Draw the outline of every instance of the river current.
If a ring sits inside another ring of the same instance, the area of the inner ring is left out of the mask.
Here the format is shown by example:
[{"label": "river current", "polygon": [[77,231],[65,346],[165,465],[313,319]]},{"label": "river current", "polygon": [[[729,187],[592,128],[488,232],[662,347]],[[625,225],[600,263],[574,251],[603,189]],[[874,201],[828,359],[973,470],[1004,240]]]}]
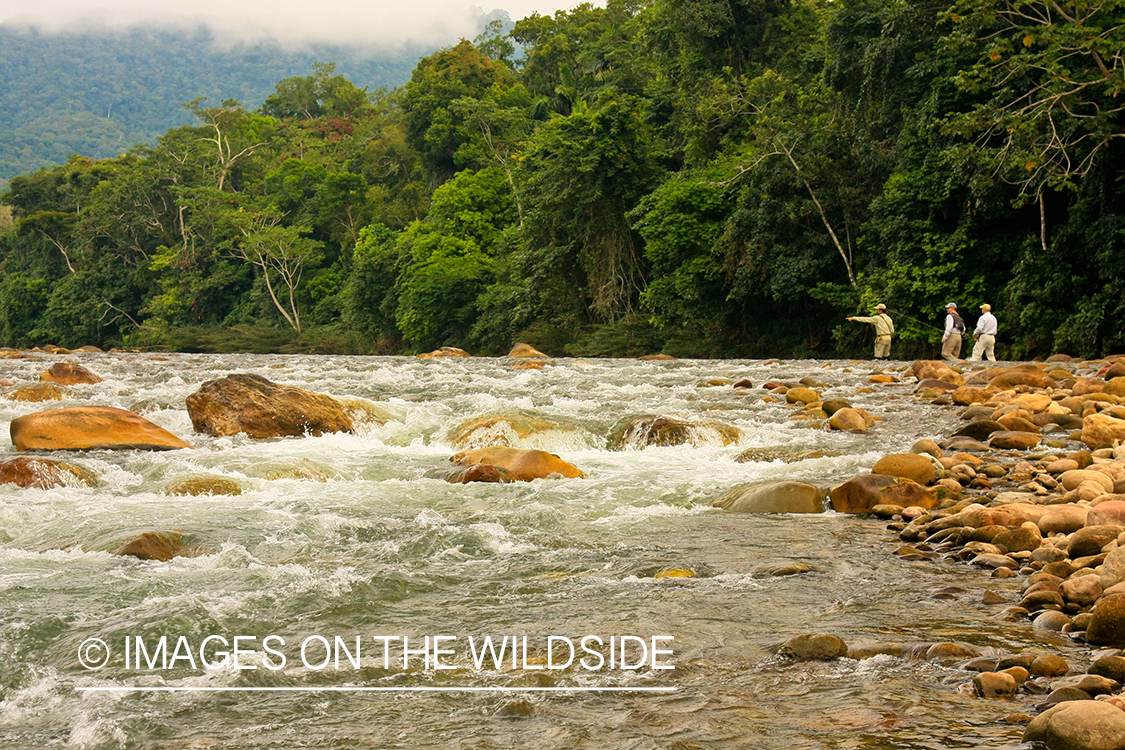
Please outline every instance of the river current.
[{"label": "river current", "polygon": [[[508,358],[425,360],[389,357],[105,354],[0,361],[0,381],[31,382],[54,361],[78,361],[105,378],[100,384],[73,386],[71,398],[46,407],[100,404],[133,410],[193,444],[194,451],[61,453],[57,456],[97,472],[98,486],[39,490],[0,485],[0,748],[148,749],[215,748],[757,748],[1017,748],[1023,728],[999,721],[1018,706],[964,695],[971,673],[931,661],[888,656],[795,664],[774,655],[774,646],[800,633],[835,633],[851,645],[955,641],[992,652],[1040,646],[1065,651],[1066,639],[995,619],[998,607],[980,602],[986,587],[1016,601],[1017,581],[987,581],[985,572],[953,563],[896,558],[896,538],[876,519],[838,515],[743,515],[713,509],[709,501],[734,484],[791,478],[828,487],[868,469],[881,455],[949,434],[957,416],[912,399],[909,385],[867,385],[873,362],[565,360],[540,370],[516,370]],[[238,371],[314,391],[377,401],[392,419],[346,434],[263,440],[194,434],[184,402],[202,383]],[[587,478],[454,486],[443,479],[456,427],[474,416],[515,412],[545,416],[571,426],[513,443],[552,451],[583,470]],[[711,379],[795,382],[806,376],[822,382],[823,397],[842,396],[883,419],[868,436],[826,432],[819,423],[795,421],[786,405],[760,402],[766,391],[702,384]],[[719,420],[741,431],[736,445],[700,440],[695,445],[607,451],[606,435],[618,420],[633,413]],[[181,534],[200,554],[159,563],[110,554],[123,541],[144,531]],[[221,475],[243,486],[237,496],[169,496],[169,482],[197,475]],[[483,637],[527,639],[527,660],[473,663]],[[733,460],[748,448],[820,449],[836,455],[793,462]],[[609,668],[609,641],[624,636],[628,667],[644,659],[639,642],[665,650],[638,668]],[[125,644],[141,642],[150,660],[164,635],[173,665],[125,663]],[[440,670],[418,651],[403,664],[400,636],[421,652],[427,636],[446,636]],[[91,637],[105,641],[110,659],[102,669],[85,669],[78,658]],[[555,666],[587,635],[602,639],[563,669],[543,669],[550,636]],[[46,406],[0,400],[3,423]],[[221,645],[243,635],[241,664],[219,664]],[[266,668],[265,636],[286,659],[285,667]],[[276,466],[304,467],[308,478],[270,478]],[[769,567],[806,563],[803,575],[772,576]],[[656,577],[680,569],[697,577]],[[348,659],[360,637],[359,666]],[[6,440],[0,460],[16,455]]]}]

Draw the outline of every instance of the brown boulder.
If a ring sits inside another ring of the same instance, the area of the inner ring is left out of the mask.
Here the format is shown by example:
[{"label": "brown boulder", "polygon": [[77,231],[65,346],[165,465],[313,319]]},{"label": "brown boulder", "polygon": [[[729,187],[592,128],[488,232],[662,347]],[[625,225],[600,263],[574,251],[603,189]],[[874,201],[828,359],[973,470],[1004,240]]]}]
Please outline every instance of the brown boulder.
[{"label": "brown boulder", "polygon": [[112,554],[124,556],[130,556],[145,560],[167,561],[178,556],[191,556],[196,551],[181,542],[181,535],[175,533],[169,534],[149,532],[145,532],[123,544],[114,550]]},{"label": "brown boulder", "polygon": [[836,430],[862,434],[867,432],[868,424],[860,410],[854,408],[847,407],[839,409],[831,414],[828,424],[831,429]]},{"label": "brown boulder", "polygon": [[555,454],[540,450],[526,450],[499,446],[467,450],[456,454],[450,458],[451,463],[461,466],[471,466],[479,464],[492,465],[504,471],[509,478],[515,481],[529,481],[540,478],[547,478],[556,473],[568,478],[583,478],[585,473]]},{"label": "brown boulder", "polygon": [[450,346],[445,346],[431,352],[423,353],[417,355],[417,359],[463,358],[467,358],[472,356],[462,349]]},{"label": "brown boulder", "polygon": [[1099,599],[1093,608],[1091,621],[1086,631],[1086,639],[1089,644],[1118,646],[1125,645],[1125,594],[1107,594]]},{"label": "brown boulder", "polygon": [[536,358],[549,359],[548,355],[541,352],[528,344],[522,343],[517,343],[506,356],[517,358]]},{"label": "brown boulder", "polygon": [[915,394],[924,389],[933,389],[942,392],[951,392],[956,390],[960,385],[948,381],[931,378],[925,378],[918,382],[914,390]]},{"label": "brown boulder", "polygon": [[494,466],[487,464],[477,464],[452,473],[447,477],[447,481],[453,484],[463,484],[472,482],[497,483],[506,481],[506,472]]},{"label": "brown boulder", "polygon": [[166,450],[192,447],[175,435],[134,413],[113,407],[90,406],[65,408],[36,412],[13,420],[10,425],[11,439],[17,450],[74,450],[121,449]]},{"label": "brown boulder", "polygon": [[1092,393],[1098,393],[1103,392],[1106,386],[1106,382],[1102,380],[1093,378],[1083,378],[1077,380],[1072,387],[1072,394],[1075,396],[1083,396]]},{"label": "brown boulder", "polygon": [[936,472],[933,464],[927,456],[911,453],[891,454],[880,459],[872,468],[872,474],[885,475],[907,479],[925,485],[931,484],[936,478]]},{"label": "brown boulder", "polygon": [[59,486],[96,485],[96,475],[86,469],[73,464],[42,458],[20,456],[0,462],[0,484],[15,484],[24,488],[46,489]]},{"label": "brown boulder", "polygon": [[813,389],[806,387],[796,387],[788,390],[785,395],[787,403],[794,404],[798,403],[805,404],[816,402],[821,400],[820,395]]},{"label": "brown boulder", "polygon": [[1057,704],[1033,719],[1027,726],[1022,739],[1024,743],[1036,743],[1051,750],[1125,750],[1125,711],[1105,701],[1081,700],[1069,700]]},{"label": "brown boulder", "polygon": [[1125,527],[1125,501],[1117,500],[1109,500],[1090,507],[1087,517],[1087,523],[1092,526],[1099,525],[1115,525]]},{"label": "brown boulder", "polygon": [[987,388],[966,385],[958,388],[951,393],[951,398],[953,403],[966,406],[976,403],[982,403],[989,400],[994,395],[994,391]]},{"label": "brown boulder", "polygon": [[1069,556],[1072,560],[1077,558],[1099,554],[1104,546],[1115,539],[1125,528],[1117,525],[1103,524],[1105,525],[1088,525],[1078,530],[1071,535],[1067,551]]},{"label": "brown boulder", "polygon": [[1106,382],[1104,386],[1103,392],[1118,397],[1125,397],[1125,377],[1120,376],[1111,379]]},{"label": "brown boulder", "polygon": [[986,440],[992,433],[1005,430],[1005,428],[1000,422],[988,419],[978,419],[963,426],[953,433],[953,437],[968,437],[978,440]]},{"label": "brown boulder", "polygon": [[643,355],[637,358],[642,361],[674,361],[678,359],[674,356],[662,353],[655,354]]},{"label": "brown boulder", "polygon": [[4,398],[14,401],[36,403],[50,401],[57,401],[66,399],[69,395],[66,389],[53,382],[43,382],[35,384],[17,387],[4,393]]},{"label": "brown boulder", "polygon": [[799,482],[783,481],[764,484],[739,486],[727,491],[714,500],[710,505],[734,512],[763,514],[776,513],[820,513],[824,512],[823,491],[815,486]]},{"label": "brown boulder", "polygon": [[940,501],[942,493],[933,488],[928,488],[911,481],[899,481],[892,476],[872,474],[852,478],[832,489],[829,495],[833,510],[840,513],[859,514],[872,513],[878,505],[897,505],[903,507],[921,507],[927,509],[935,507]]},{"label": "brown boulder", "polygon": [[992,390],[1009,390],[1014,388],[1018,385],[1024,385],[1036,388],[1057,388],[1057,382],[1049,376],[1041,372],[1012,368],[1011,370],[996,376],[988,382],[988,388]]},{"label": "brown boulder", "polygon": [[56,363],[40,375],[40,381],[57,383],[63,385],[92,384],[102,382],[102,378],[83,366],[73,363]]},{"label": "brown boulder", "polygon": [[997,421],[1005,431],[1024,432],[1037,434],[1040,432],[1039,427],[1032,422],[1019,416],[1011,415],[1001,416]]},{"label": "brown boulder", "polygon": [[186,399],[189,416],[196,432],[222,436],[244,433],[251,438],[264,438],[284,436],[318,435],[335,432],[353,432],[354,425],[343,404],[330,396],[274,383],[260,376],[251,374],[237,374],[220,379],[208,381]]},{"label": "brown boulder", "polygon": [[1083,418],[1083,422],[1081,434],[1081,441],[1092,448],[1097,448],[1103,446],[1112,446],[1117,441],[1125,442],[1125,420],[1119,419],[1100,413],[1095,413]]},{"label": "brown boulder", "polygon": [[1018,450],[1027,450],[1036,446],[1040,443],[1041,439],[1039,435],[1033,433],[1023,432],[1002,431],[991,434],[988,442],[991,447],[999,449]]}]

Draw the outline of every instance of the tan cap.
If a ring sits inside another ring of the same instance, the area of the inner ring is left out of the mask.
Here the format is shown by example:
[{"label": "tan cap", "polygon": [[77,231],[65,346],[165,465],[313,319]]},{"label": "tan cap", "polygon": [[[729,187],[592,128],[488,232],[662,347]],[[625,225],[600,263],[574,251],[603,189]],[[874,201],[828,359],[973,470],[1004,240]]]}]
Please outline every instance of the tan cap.
[{"label": "tan cap", "polygon": [[875,306],[876,311],[877,310],[882,310],[886,309],[886,305],[882,303],[880,303]]},{"label": "tan cap", "polygon": [[981,304],[980,309],[985,312],[990,312],[991,308],[990,304]]}]

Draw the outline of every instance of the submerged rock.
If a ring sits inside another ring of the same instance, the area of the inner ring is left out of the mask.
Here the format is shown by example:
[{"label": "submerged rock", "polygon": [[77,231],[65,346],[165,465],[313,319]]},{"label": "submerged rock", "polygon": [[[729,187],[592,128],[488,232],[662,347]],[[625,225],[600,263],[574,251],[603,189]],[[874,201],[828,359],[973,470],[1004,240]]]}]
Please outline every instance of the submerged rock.
[{"label": "submerged rock", "polygon": [[766,514],[771,513],[820,513],[824,511],[824,492],[820,488],[801,482],[784,481],[765,484],[741,485],[725,492],[713,501],[710,505],[734,512]]},{"label": "submerged rock", "polygon": [[14,401],[36,403],[41,402],[65,400],[69,395],[69,390],[53,382],[42,382],[35,384],[27,385],[14,388],[4,393],[4,398]]},{"label": "submerged rock", "polygon": [[17,450],[76,450],[121,449],[164,450],[192,447],[175,435],[134,413],[113,407],[97,406],[63,408],[37,412],[13,420],[10,425],[11,439]]},{"label": "submerged rock", "polygon": [[130,556],[145,560],[168,561],[178,556],[193,556],[196,551],[192,548],[182,543],[180,533],[167,533],[145,532],[132,539],[113,550],[112,554],[123,556]]},{"label": "submerged rock", "polygon": [[102,382],[102,378],[83,366],[73,363],[56,363],[40,375],[40,381],[57,383],[62,385],[93,384]]},{"label": "submerged rock", "polygon": [[228,436],[243,433],[252,438],[264,438],[285,436],[318,435],[335,432],[353,432],[354,424],[343,404],[330,396],[274,383],[260,376],[252,374],[239,374],[203,383],[199,390],[187,397],[187,408],[195,431],[216,436]]},{"label": "submerged rock", "polygon": [[607,448],[611,450],[641,449],[651,446],[674,446],[688,444],[698,447],[711,444],[726,446],[737,442],[741,436],[739,429],[716,420],[687,421],[658,415],[642,415],[623,418],[612,427],[607,437]]},{"label": "submerged rock", "polygon": [[454,430],[449,439],[450,443],[454,448],[463,449],[495,446],[532,447],[526,443],[542,440],[549,433],[565,433],[569,437],[576,437],[580,435],[579,428],[575,425],[534,413],[521,411],[512,413],[487,415],[473,418],[465,421]]},{"label": "submerged rock", "polygon": [[0,484],[14,484],[24,488],[46,489],[61,486],[93,486],[97,484],[97,478],[94,473],[78,465],[42,458],[21,456],[0,462]]},{"label": "submerged rock", "polygon": [[778,654],[799,660],[833,660],[847,656],[848,650],[846,643],[837,636],[825,634],[804,634],[789,639],[779,649]]},{"label": "submerged rock", "polygon": [[581,470],[552,453],[540,450],[529,450],[498,446],[467,450],[456,454],[450,458],[451,463],[461,466],[471,466],[479,464],[491,465],[505,472],[507,477],[515,481],[527,481],[559,475],[568,478],[582,478],[586,475]]},{"label": "submerged rock", "polygon": [[177,496],[240,495],[243,487],[235,480],[225,477],[214,475],[181,478],[174,481],[165,486],[163,494]]}]

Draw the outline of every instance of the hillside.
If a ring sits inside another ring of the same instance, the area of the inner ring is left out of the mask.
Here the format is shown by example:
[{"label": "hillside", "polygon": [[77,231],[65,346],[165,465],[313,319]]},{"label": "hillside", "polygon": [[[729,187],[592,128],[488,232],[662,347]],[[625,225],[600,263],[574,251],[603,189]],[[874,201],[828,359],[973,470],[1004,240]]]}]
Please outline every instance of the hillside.
[{"label": "hillside", "polygon": [[397,87],[406,81],[418,59],[433,50],[416,47],[382,51],[323,46],[292,52],[275,46],[255,45],[225,49],[215,44],[209,30],[136,29],[129,31],[55,35],[0,26],[0,190],[14,176],[54,163],[62,163],[73,153],[99,158],[116,155],[139,143],[152,142],[168,129],[193,122],[192,115],[180,105],[201,96],[209,106],[234,98],[251,108],[258,107],[280,79],[309,74],[315,62],[336,62],[336,70],[362,88]]}]

